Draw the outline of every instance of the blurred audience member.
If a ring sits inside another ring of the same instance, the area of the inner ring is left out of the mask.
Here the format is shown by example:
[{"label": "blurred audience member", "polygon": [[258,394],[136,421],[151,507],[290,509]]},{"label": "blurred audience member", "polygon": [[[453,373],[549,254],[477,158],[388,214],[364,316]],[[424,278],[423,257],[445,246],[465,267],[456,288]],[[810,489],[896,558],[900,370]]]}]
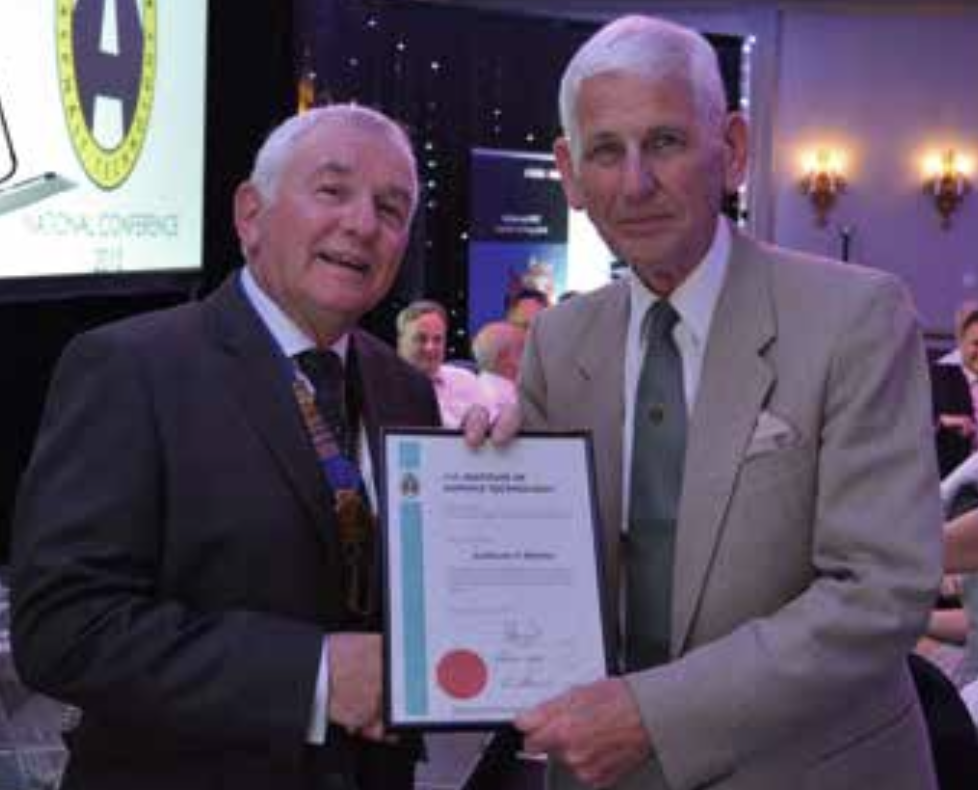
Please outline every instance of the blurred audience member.
[{"label": "blurred audience member", "polygon": [[[931,661],[951,680],[959,686],[968,681],[962,679],[961,671],[965,645],[968,639],[969,623],[969,615],[965,608],[958,603],[951,605],[944,604],[931,612],[925,633],[918,641],[915,652]],[[941,598],[942,602],[959,601],[962,594],[962,576],[950,574],[943,581]]]},{"label": "blurred audience member", "polygon": [[526,330],[518,325],[505,321],[496,321],[485,325],[480,329],[472,343],[472,352],[479,370],[478,379],[481,392],[481,401],[490,411],[491,416],[495,416],[501,407],[516,402],[515,382],[517,378],[525,341]]},{"label": "blurred audience member", "polygon": [[971,454],[948,474],[942,478],[940,490],[943,506],[948,517],[953,517],[978,507],[978,452]]},{"label": "blurred audience member", "polygon": [[[960,337],[963,326],[967,317],[978,310],[978,300],[974,299],[967,299],[962,302],[955,311],[954,320],[954,329],[955,339]],[[953,349],[949,351],[937,360],[937,364],[942,365],[961,365],[961,353],[957,345]]]},{"label": "blurred audience member", "polygon": [[399,313],[396,320],[398,338],[397,347],[399,356],[428,375],[435,388],[443,426],[457,429],[468,406],[480,402],[480,390],[476,376],[471,372],[460,367],[445,364],[446,338],[448,327],[448,317],[445,308],[439,303],[429,300],[419,300],[410,304]]},{"label": "blurred audience member", "polygon": [[918,647],[918,651],[940,666],[960,688],[978,679],[978,556],[978,510],[973,509],[948,521],[944,528],[944,568],[947,575],[941,589],[944,598],[961,600],[961,608],[937,609],[932,613],[925,638]]},{"label": "blurred audience member", "polygon": [[530,255],[526,270],[522,276],[521,281],[522,288],[538,291],[546,296],[548,305],[554,302],[555,289],[554,266],[546,260]]},{"label": "blurred audience member", "polygon": [[946,476],[963,462],[974,449],[976,417],[978,402],[978,303],[965,302],[956,314],[955,325],[957,349],[939,360],[931,369],[932,390],[936,429],[936,444],[941,477]]},{"label": "blurred audience member", "polygon": [[523,288],[508,297],[506,308],[506,321],[527,329],[537,314],[548,307],[550,303],[546,294],[538,290],[527,288]]}]

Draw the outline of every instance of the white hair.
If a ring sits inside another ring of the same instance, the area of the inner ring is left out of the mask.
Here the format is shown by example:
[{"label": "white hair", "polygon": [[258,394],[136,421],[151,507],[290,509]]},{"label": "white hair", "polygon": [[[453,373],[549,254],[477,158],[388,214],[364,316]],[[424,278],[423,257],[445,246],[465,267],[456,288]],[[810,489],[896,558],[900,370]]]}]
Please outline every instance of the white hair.
[{"label": "white hair", "polygon": [[569,140],[574,163],[580,163],[581,143],[577,119],[577,103],[581,85],[587,78],[603,73],[616,71],[655,81],[669,78],[687,80],[701,120],[705,125],[719,125],[726,114],[726,100],[724,87],[715,51],[705,38],[691,29],[657,18],[639,15],[629,15],[617,19],[604,26],[579,48],[566,67],[560,83],[559,100],[560,118],[564,133]]},{"label": "white hair", "polygon": [[339,120],[348,122],[365,130],[385,136],[402,149],[409,162],[414,184],[411,211],[416,207],[418,194],[416,162],[411,142],[406,132],[400,125],[383,113],[365,106],[349,103],[316,107],[300,114],[292,116],[273,129],[255,156],[250,179],[264,200],[272,200],[275,196],[281,175],[289,156],[304,136],[326,121]]},{"label": "white hair", "polygon": [[523,342],[526,335],[525,329],[507,321],[493,321],[482,326],[471,343],[473,357],[479,370],[483,370],[495,373],[499,372],[500,357],[507,349]]}]

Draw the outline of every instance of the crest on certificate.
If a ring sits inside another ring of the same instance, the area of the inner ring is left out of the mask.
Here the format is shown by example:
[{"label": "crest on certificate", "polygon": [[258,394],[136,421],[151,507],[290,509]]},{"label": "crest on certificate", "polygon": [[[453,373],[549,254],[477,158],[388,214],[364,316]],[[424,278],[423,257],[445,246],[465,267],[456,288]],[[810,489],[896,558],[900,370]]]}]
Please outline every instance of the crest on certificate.
[{"label": "crest on certificate", "polygon": [[400,489],[402,496],[406,498],[414,498],[418,496],[420,492],[420,482],[416,475],[409,471],[404,473],[401,478]]}]

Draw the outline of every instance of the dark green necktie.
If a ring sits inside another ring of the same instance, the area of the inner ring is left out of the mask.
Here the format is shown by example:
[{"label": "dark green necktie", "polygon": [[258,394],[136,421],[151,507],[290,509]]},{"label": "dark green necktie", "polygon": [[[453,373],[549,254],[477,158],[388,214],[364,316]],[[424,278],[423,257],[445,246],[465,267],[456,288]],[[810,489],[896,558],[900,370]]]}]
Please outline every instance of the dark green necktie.
[{"label": "dark green necktie", "polygon": [[625,658],[628,671],[666,662],[669,656],[673,562],[677,516],[682,484],[687,428],[687,413],[684,393],[682,360],[671,333],[680,316],[668,301],[661,300],[648,309],[644,322],[646,349],[636,392],[627,538],[625,544],[626,610],[625,621]]}]

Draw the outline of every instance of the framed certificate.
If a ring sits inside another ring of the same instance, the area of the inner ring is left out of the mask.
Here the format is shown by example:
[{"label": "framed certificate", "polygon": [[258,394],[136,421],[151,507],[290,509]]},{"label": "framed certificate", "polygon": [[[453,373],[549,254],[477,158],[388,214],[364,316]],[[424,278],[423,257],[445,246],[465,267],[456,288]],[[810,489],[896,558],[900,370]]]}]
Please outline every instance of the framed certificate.
[{"label": "framed certificate", "polygon": [[386,607],[385,718],[390,729],[485,729],[509,724],[517,714],[571,687],[607,676],[609,667],[602,601],[602,570],[589,433],[524,434],[505,447],[468,448],[456,430],[385,430],[383,441],[381,488]]}]

